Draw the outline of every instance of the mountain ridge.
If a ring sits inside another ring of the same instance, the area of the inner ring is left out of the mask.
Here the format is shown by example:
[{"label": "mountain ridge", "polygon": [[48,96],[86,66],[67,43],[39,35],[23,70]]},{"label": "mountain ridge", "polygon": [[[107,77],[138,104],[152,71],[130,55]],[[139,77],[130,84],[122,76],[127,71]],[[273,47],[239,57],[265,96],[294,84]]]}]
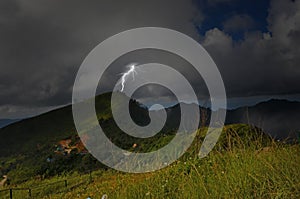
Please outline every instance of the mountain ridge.
[{"label": "mountain ridge", "polygon": [[[0,152],[1,156],[18,151],[28,151],[28,148],[34,148],[35,145],[45,142],[54,144],[58,139],[62,139],[77,134],[72,117],[72,106],[68,105],[42,114],[31,118],[24,119],[0,129],[0,147],[1,145]],[[297,136],[297,132],[300,128],[300,124],[296,120],[300,118],[300,102],[292,102],[285,100],[273,100],[265,101],[249,107],[243,107],[227,111],[226,124],[245,123],[261,128],[276,139],[284,139],[289,137],[295,139]],[[98,120],[104,121],[111,117],[110,107],[110,99],[111,93],[106,93],[96,97],[95,103],[97,111]],[[146,125],[147,123],[148,111],[146,107],[134,100],[134,107],[137,107],[135,111],[131,116],[136,115],[135,122]],[[168,115],[173,115],[170,120],[167,126],[164,130],[170,129],[175,130],[178,126],[178,117],[180,114],[179,104],[174,104],[176,105],[166,108]],[[199,106],[201,119],[199,126],[206,126],[210,121],[208,120],[211,110]],[[13,147],[17,143],[22,143],[17,147]],[[281,120],[281,122],[274,122],[277,120]],[[289,116],[293,117],[290,120]],[[203,118],[203,113],[205,114]]]}]

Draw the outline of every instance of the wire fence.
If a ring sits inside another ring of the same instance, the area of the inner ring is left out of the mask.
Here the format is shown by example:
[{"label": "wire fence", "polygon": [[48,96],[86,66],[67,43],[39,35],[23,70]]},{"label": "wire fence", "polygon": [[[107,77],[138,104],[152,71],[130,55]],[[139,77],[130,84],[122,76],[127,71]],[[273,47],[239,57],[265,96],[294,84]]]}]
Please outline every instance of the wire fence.
[{"label": "wire fence", "polygon": [[42,196],[50,195],[56,193],[63,193],[69,191],[85,184],[90,184],[93,180],[91,171],[88,176],[84,178],[81,178],[81,176],[74,176],[74,177],[49,183],[41,184],[30,187],[12,187],[0,190],[0,199],[16,199],[39,198]]}]

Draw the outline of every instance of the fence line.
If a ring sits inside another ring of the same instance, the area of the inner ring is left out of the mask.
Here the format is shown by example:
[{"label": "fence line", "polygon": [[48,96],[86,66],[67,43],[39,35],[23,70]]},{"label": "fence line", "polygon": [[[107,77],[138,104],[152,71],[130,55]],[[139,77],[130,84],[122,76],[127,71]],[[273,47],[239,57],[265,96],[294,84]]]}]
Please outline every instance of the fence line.
[{"label": "fence line", "polygon": [[13,199],[13,191],[16,190],[14,191],[23,190],[28,190],[28,196],[30,197],[33,195],[31,194],[32,192],[30,188],[8,188],[10,189],[6,189],[0,190],[0,192],[10,191],[9,192],[9,198],[12,199]]},{"label": "fence line", "polygon": [[[39,189],[44,187],[48,187],[56,184],[63,183],[65,188],[68,188],[69,185],[68,180],[70,183],[70,179],[71,180],[79,177],[77,176],[74,177],[69,179],[61,180],[54,182],[46,184],[34,186],[35,187],[23,188],[13,188],[1,189],[0,191],[0,195],[3,192],[8,192],[9,190],[9,198],[12,199],[13,199],[14,194],[12,193],[15,191],[22,191],[27,190],[28,192],[28,196],[29,198],[33,197],[32,194],[34,189]],[[89,177],[87,181],[89,183],[93,182],[92,176],[92,172],[90,170],[89,172]],[[69,188],[81,186],[85,182],[81,182],[77,184]]]}]

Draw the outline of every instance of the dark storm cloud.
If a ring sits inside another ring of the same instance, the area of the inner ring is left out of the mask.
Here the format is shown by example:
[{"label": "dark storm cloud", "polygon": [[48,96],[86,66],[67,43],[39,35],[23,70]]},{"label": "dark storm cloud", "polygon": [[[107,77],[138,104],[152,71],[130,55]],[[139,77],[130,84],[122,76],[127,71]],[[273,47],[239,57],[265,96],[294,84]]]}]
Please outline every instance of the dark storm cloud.
[{"label": "dark storm cloud", "polygon": [[192,3],[188,1],[159,0],[153,1],[142,1],[138,0],[130,1],[91,1],[69,0],[64,1],[56,0],[30,0],[26,1],[16,0],[2,0],[0,4],[0,86],[1,90],[0,94],[1,118],[11,117],[7,110],[18,113],[17,109],[27,112],[35,107],[44,108],[65,104],[71,102],[71,92],[76,73],[81,63],[90,50],[106,38],[121,31],[142,26],[161,26],[175,29],[185,33],[195,38],[198,36],[192,22],[195,17],[201,22],[201,16],[197,13]]},{"label": "dark storm cloud", "polygon": [[[41,16],[37,17],[31,16],[27,13],[23,11],[20,5],[16,4],[12,14],[5,20],[6,15],[1,16],[0,41],[1,45],[0,50],[0,80],[1,88],[0,99],[0,104],[8,103],[12,105],[33,105],[37,106],[50,105],[55,105],[67,102],[63,95],[70,92],[68,86],[70,86],[71,80],[74,76],[70,67],[80,60],[75,55],[72,60],[70,52],[74,53],[73,49],[77,43],[63,26],[59,26],[49,22]],[[3,4],[9,6],[12,4]]]},{"label": "dark storm cloud", "polygon": [[[229,97],[243,97],[259,95],[275,95],[300,93],[300,86],[299,82],[300,72],[299,68],[300,60],[299,36],[300,28],[300,1],[292,1],[272,0],[270,5],[267,30],[248,31],[257,21],[244,13],[240,13],[236,16],[221,22],[226,30],[215,28],[210,29],[203,35],[198,35],[195,23],[201,27],[202,21],[212,16],[203,16],[200,10],[206,10],[205,6],[200,8],[193,4],[194,0],[156,0],[152,1],[134,0],[129,1],[109,0],[86,1],[80,0],[1,0],[0,6],[0,118],[12,117],[22,117],[27,114],[31,115],[44,110],[71,102],[71,92],[77,70],[85,57],[95,46],[108,37],[128,29],[146,26],[157,26],[175,29],[197,39],[201,38],[201,42],[211,55],[217,64],[224,79],[226,89]],[[220,5],[240,2],[233,0],[212,0],[208,2],[209,9],[213,9]],[[244,38],[236,42],[229,33],[237,31],[246,31]],[[198,79],[191,77],[192,84],[199,88],[199,92],[205,89]],[[132,60],[123,60],[123,71],[126,64]],[[109,73],[106,82],[109,86]]]}]

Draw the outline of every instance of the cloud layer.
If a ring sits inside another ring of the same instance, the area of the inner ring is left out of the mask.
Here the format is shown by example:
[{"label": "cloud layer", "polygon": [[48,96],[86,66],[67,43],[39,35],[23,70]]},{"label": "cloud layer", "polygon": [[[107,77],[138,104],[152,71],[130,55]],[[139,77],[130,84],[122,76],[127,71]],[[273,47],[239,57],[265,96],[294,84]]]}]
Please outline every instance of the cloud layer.
[{"label": "cloud layer", "polygon": [[[156,26],[170,28],[180,31],[200,41],[214,59],[222,74],[229,97],[243,97],[259,95],[275,95],[300,93],[299,79],[300,75],[300,49],[298,45],[300,41],[300,1],[293,1],[271,0],[268,18],[268,31],[252,30],[255,25],[255,21],[245,13],[240,13],[223,22],[223,29],[214,28],[206,31],[205,35],[199,35],[195,26],[211,16],[206,16],[199,9],[191,0],[162,0],[147,1],[135,0],[127,1],[107,0],[95,1],[67,0],[63,1],[57,0],[1,0],[0,8],[0,118],[7,118],[22,117],[28,113],[32,114],[71,102],[71,93],[76,73],[81,63],[90,50],[106,38],[112,35],[128,29],[146,26]],[[214,0],[209,3],[210,9],[222,4],[239,2],[232,0]],[[244,39],[236,41],[231,35],[237,31],[244,31]],[[191,84],[198,86],[200,93],[203,86],[196,78]]]},{"label": "cloud layer", "polygon": [[[16,0],[3,0],[0,4],[0,72],[0,107],[7,107],[0,110],[5,110],[9,107],[26,107],[26,110],[61,105],[71,102],[71,92],[77,70],[85,57],[95,46],[108,37],[128,29],[146,26],[160,26],[175,29],[196,38],[198,37],[192,21],[197,14],[198,22],[201,18],[196,9],[190,1],[170,0],[141,1],[137,0],[126,1],[108,0],[94,1],[68,0],[64,1],[56,0],[30,0],[26,1]],[[0,111],[0,119],[11,115],[4,111]]]},{"label": "cloud layer", "polygon": [[203,38],[202,42],[203,46],[207,49],[217,64],[223,76],[227,90],[227,93],[231,96],[275,95],[276,94],[291,94],[300,93],[299,76],[300,78],[300,51],[299,47],[300,39],[300,1],[287,1],[273,0],[269,11],[268,22],[268,32],[254,31],[246,32],[243,41],[234,41],[228,32],[238,29],[245,29],[247,18],[234,17],[230,20],[241,21],[238,23],[226,22],[224,31],[216,28],[207,31]]}]

